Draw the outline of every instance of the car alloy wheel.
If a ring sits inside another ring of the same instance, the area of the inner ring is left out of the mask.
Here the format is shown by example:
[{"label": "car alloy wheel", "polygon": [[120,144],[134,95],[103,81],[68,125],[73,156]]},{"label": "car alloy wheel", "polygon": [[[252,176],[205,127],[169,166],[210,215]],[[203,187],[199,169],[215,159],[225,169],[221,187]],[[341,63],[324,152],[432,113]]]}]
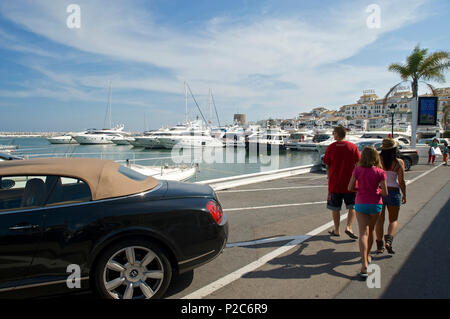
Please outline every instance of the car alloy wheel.
[{"label": "car alloy wheel", "polygon": [[170,282],[172,269],[170,263],[165,255],[159,247],[148,244],[140,245],[136,242],[130,243],[117,246],[108,253],[104,255],[103,261],[100,262],[101,267],[97,273],[97,287],[100,282],[100,291],[101,295],[107,298],[120,299],[142,299],[159,298],[164,294]]}]

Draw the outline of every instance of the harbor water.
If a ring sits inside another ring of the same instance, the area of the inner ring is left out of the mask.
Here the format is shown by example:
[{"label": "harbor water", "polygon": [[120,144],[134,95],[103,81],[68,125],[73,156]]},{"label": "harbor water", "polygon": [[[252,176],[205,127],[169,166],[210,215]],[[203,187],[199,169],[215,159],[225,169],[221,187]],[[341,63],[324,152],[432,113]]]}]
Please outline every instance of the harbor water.
[{"label": "harbor water", "polygon": [[44,157],[81,157],[98,158],[112,160],[122,163],[130,162],[145,166],[180,165],[197,165],[197,173],[188,181],[192,182],[246,174],[318,163],[320,159],[317,152],[284,151],[274,152],[250,152],[242,148],[224,148],[187,150],[151,149],[135,148],[129,144],[120,146],[115,144],[97,145],[62,144],[50,144],[44,137],[1,137],[0,144],[6,145],[18,145],[19,147],[13,154],[30,159]]}]

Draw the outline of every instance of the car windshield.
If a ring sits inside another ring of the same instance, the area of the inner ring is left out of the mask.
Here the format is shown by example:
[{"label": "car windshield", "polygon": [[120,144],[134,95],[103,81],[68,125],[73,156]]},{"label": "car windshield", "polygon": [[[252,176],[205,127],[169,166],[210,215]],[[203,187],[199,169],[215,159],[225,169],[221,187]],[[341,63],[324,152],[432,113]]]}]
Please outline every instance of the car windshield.
[{"label": "car windshield", "polygon": [[148,178],[148,176],[142,174],[130,168],[121,165],[118,169],[118,172],[127,177],[134,180],[138,181],[142,181]]}]

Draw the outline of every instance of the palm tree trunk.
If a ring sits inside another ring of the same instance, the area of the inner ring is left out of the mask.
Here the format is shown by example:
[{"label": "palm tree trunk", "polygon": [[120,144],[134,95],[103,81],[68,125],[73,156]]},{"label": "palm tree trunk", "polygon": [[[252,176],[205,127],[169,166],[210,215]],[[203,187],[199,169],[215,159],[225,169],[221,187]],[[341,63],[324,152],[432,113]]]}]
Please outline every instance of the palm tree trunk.
[{"label": "palm tree trunk", "polygon": [[411,129],[411,147],[415,148],[416,147],[417,133],[417,127],[418,107],[418,79],[415,77],[413,77],[412,85],[412,89],[413,97],[411,105],[412,110]]}]

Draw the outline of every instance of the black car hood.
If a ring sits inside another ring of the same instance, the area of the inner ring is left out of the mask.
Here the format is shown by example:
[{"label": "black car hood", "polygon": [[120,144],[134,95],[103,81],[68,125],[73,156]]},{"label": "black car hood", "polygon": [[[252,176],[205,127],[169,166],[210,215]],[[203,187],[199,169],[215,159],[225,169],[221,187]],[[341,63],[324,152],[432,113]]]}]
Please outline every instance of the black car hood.
[{"label": "black car hood", "polygon": [[166,198],[175,198],[198,197],[205,197],[216,198],[215,194],[212,188],[208,185],[192,183],[188,183],[172,181],[164,181],[167,186],[167,191],[164,196]]}]

